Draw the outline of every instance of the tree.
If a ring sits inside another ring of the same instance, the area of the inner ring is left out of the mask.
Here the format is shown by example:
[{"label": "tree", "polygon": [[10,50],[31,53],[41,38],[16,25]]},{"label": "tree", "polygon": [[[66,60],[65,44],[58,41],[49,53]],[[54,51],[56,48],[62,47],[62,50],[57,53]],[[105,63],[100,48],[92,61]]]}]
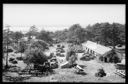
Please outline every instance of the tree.
[{"label": "tree", "polygon": [[83,42],[87,39],[85,39],[87,33],[79,24],[75,24],[73,25],[69,28],[68,37],[69,41],[74,42],[82,43]]},{"label": "tree", "polygon": [[19,45],[18,52],[21,52],[21,56],[22,58],[22,53],[26,52],[25,51],[28,47],[27,42],[25,41],[20,41]]},{"label": "tree", "polygon": [[38,39],[42,40],[50,44],[51,44],[52,40],[53,41],[51,37],[50,38],[50,33],[43,30],[38,34],[37,39]]},{"label": "tree", "polygon": [[[33,64],[35,69],[42,70],[44,71],[45,70],[49,68],[45,65],[48,61],[48,58],[44,53],[45,48],[43,47],[45,46],[43,42],[41,45],[42,40],[40,43],[39,41],[37,42],[32,43],[32,45],[30,45],[30,47],[25,51],[25,55],[26,55],[24,59],[23,60],[27,65],[32,64]],[[41,65],[41,68],[37,67]]]},{"label": "tree", "polygon": [[28,48],[28,49],[37,48],[41,49],[42,51],[46,51],[44,50],[48,49],[48,45],[45,41],[40,40],[32,42]]},{"label": "tree", "polygon": [[103,30],[102,31],[102,35],[101,35],[103,39],[104,37],[104,41],[105,43],[113,46],[114,49],[115,47],[115,46],[122,43],[121,38],[120,39],[121,32],[119,28],[120,28],[117,23],[113,23],[112,25],[111,23],[111,26],[106,28]]},{"label": "tree", "polygon": [[19,41],[23,36],[22,32],[17,32],[19,31],[13,33],[13,38],[15,42],[16,44],[17,42],[17,46]]},{"label": "tree", "polygon": [[[97,23],[91,26],[87,26],[87,29],[86,29],[88,32],[89,33],[93,36],[91,37],[90,37],[92,41],[99,42],[100,42],[100,44],[107,46],[113,46],[113,47],[119,44],[124,44],[125,42],[125,26],[121,24],[117,23],[110,24],[106,22],[107,23]],[[87,34],[86,36],[88,36]]]},{"label": "tree", "polygon": [[36,47],[37,48],[33,48],[29,49],[25,52],[26,56],[24,59],[24,62],[28,64],[32,64],[30,63],[37,64],[42,64],[42,65],[47,61],[47,57],[43,52],[41,49]]},{"label": "tree", "polygon": [[31,26],[29,30],[26,34],[26,36],[27,34],[30,41],[32,38],[32,36],[37,36],[38,32],[38,30],[34,24],[33,26]]},{"label": "tree", "polygon": [[3,31],[3,48],[7,49],[6,50],[7,55],[6,56],[6,63],[5,67],[7,70],[8,66],[8,47],[10,44],[12,40],[10,37],[10,32],[11,34],[9,27],[11,26],[9,25],[5,26],[8,28],[4,30]]},{"label": "tree", "polygon": [[72,66],[74,64],[77,59],[77,56],[75,52],[70,50],[66,53],[66,59]]}]

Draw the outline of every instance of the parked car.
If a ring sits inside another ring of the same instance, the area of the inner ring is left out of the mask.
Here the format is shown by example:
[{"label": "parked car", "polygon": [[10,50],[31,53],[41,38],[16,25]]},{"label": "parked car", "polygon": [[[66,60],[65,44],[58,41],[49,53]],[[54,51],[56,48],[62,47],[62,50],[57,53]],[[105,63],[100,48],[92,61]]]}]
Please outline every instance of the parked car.
[{"label": "parked car", "polygon": [[10,58],[9,61],[10,62],[14,61],[16,59],[14,58]]},{"label": "parked car", "polygon": [[116,68],[116,72],[114,73],[122,77],[123,78],[125,78],[126,74],[125,76],[125,64],[119,63],[118,62],[115,66]]},{"label": "parked car", "polygon": [[15,60],[10,63],[16,64],[19,63]]}]

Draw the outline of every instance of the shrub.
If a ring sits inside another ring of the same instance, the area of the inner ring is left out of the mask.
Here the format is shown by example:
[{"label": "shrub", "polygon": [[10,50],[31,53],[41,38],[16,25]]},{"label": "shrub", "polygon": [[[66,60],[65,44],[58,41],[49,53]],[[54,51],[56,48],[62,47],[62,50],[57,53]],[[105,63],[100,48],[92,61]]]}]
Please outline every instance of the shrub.
[{"label": "shrub", "polygon": [[28,63],[39,64],[44,64],[47,60],[47,56],[43,53],[42,49],[38,48],[31,48],[33,49],[29,49],[25,52],[26,56],[24,60],[25,63],[30,64]]}]

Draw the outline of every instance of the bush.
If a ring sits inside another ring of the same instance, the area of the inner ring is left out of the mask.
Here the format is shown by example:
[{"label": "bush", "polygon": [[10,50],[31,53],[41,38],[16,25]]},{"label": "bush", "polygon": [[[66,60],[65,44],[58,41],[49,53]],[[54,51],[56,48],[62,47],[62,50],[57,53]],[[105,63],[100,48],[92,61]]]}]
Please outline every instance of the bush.
[{"label": "bush", "polygon": [[30,64],[28,63],[39,64],[44,64],[47,60],[47,56],[43,53],[42,49],[38,48],[34,48],[30,49],[29,51],[29,49],[25,52],[26,56],[24,60],[25,63]]}]

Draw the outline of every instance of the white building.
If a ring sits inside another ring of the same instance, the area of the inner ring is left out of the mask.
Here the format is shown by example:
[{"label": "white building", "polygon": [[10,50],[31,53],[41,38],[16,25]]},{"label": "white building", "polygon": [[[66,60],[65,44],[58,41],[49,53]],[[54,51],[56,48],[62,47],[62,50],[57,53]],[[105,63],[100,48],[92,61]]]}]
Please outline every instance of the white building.
[{"label": "white building", "polygon": [[103,55],[101,56],[106,55],[112,50],[112,49],[108,47],[101,45],[91,41],[87,41],[87,42],[82,44],[83,46],[83,48],[85,51],[86,52],[93,54],[96,56]]}]

